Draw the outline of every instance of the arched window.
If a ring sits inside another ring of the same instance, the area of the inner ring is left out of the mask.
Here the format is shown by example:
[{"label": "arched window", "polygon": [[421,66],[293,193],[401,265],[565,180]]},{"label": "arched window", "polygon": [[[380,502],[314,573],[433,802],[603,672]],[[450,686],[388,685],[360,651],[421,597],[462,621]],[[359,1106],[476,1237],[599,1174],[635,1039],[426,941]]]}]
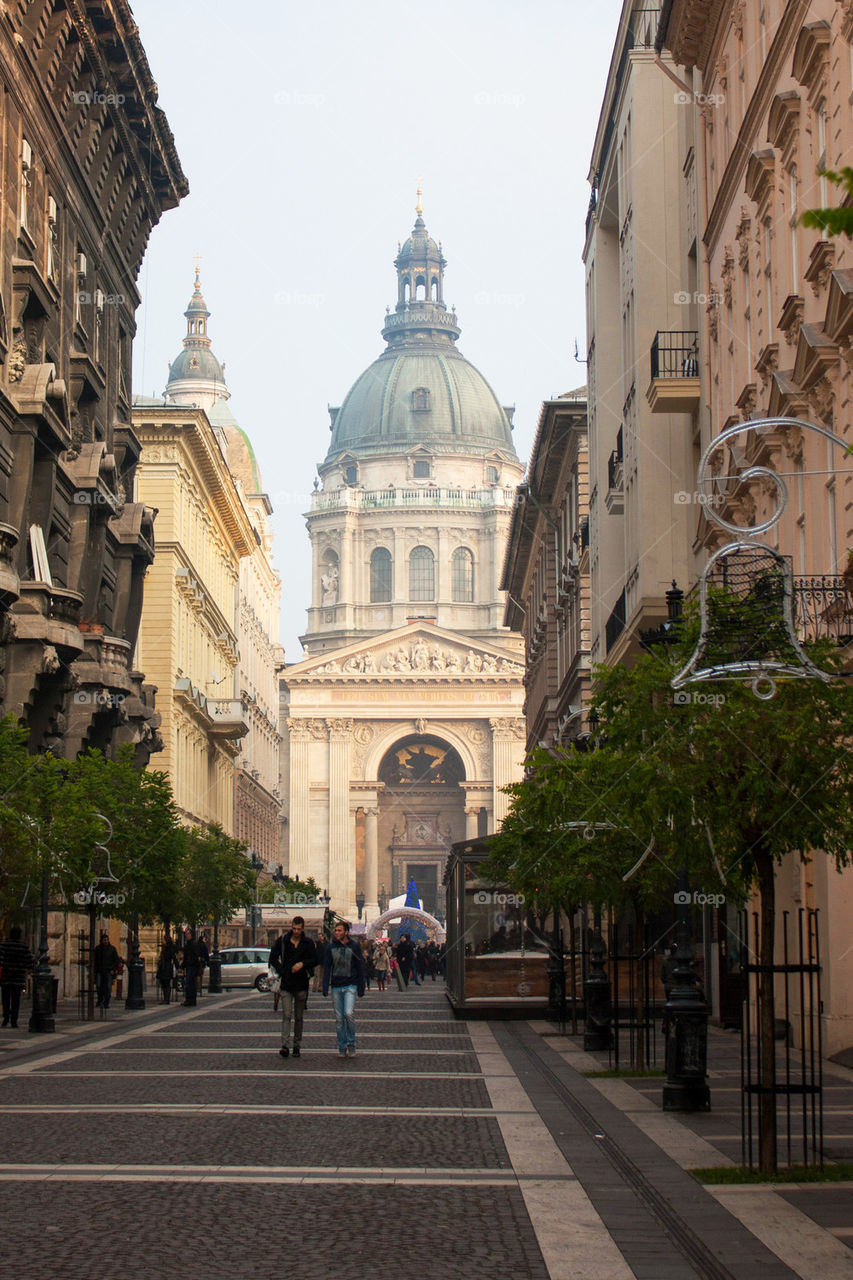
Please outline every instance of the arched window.
[{"label": "arched window", "polygon": [[426,546],[417,546],[412,550],[409,560],[409,597],[411,601],[432,601],[435,597],[435,576],[433,552]]},{"label": "arched window", "polygon": [[452,598],[453,602],[473,602],[474,596],[474,567],[473,554],[466,548],[457,548],[452,555],[451,566],[451,578]]},{"label": "arched window", "polygon": [[380,546],[372,552],[370,560],[370,601],[374,603],[387,602],[392,601],[392,589],[393,585],[391,552]]}]

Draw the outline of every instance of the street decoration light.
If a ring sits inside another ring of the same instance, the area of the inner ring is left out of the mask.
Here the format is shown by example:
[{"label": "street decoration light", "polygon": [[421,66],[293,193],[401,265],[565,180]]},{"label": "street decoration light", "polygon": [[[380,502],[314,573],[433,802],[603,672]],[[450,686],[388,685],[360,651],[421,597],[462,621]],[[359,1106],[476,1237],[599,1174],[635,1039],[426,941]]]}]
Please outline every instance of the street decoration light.
[{"label": "street decoration light", "polygon": [[[761,447],[778,449],[780,437],[790,445],[791,455],[801,446],[804,432],[815,432],[850,455],[848,443],[826,427],[798,418],[777,417],[737,423],[714,437],[704,451],[697,471],[697,491],[706,516],[734,538],[711,555],[699,579],[700,634],[690,659],[669,683],[677,693],[689,685],[735,679],[749,683],[755,696],[766,701],[775,695],[777,680],[811,679],[829,683],[836,675],[817,666],[803,648],[795,630],[793,570],[789,562],[776,549],[760,540],[781,518],[788,504],[788,490],[782,474],[760,461],[748,463],[760,454]],[[737,513],[739,492],[761,483],[774,505],[770,513],[750,526],[735,523],[723,513]],[[716,586],[735,598],[734,610],[713,595]],[[797,479],[811,473],[796,470]],[[737,602],[744,606],[738,619]]]}]

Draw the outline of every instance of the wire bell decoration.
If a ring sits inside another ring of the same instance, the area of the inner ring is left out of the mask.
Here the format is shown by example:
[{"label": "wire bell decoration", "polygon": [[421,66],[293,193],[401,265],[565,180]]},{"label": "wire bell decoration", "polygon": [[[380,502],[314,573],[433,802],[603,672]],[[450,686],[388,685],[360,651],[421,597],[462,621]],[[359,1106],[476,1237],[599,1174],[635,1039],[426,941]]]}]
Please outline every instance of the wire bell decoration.
[{"label": "wire bell decoration", "polygon": [[[728,680],[748,681],[756,697],[766,700],[776,695],[776,681],[809,679],[830,682],[836,674],[819,668],[803,649],[803,621],[796,616],[792,562],[758,538],[779,522],[789,501],[784,478],[763,460],[788,445],[791,456],[806,432],[816,432],[849,455],[848,443],[825,427],[801,419],[773,418],[737,423],[713,439],[704,452],[698,466],[697,487],[707,517],[735,538],[715,552],[704,567],[699,580],[700,634],[692,657],[670,682],[676,692],[690,685]],[[744,510],[744,497],[752,498],[757,489],[769,498],[771,510],[751,525],[736,524],[728,516]]]}]

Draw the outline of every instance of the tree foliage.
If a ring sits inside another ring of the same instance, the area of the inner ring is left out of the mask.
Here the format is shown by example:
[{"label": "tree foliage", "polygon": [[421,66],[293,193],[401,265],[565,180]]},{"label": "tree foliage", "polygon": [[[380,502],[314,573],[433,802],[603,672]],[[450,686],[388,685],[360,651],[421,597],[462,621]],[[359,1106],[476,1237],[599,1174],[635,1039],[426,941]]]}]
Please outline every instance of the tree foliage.
[{"label": "tree foliage", "polygon": [[181,853],[178,869],[180,886],[175,916],[194,926],[204,921],[219,920],[231,915],[236,908],[248,906],[254,899],[256,874],[246,856],[246,844],[227,835],[219,824],[212,823],[196,828],[183,828],[180,833]]},{"label": "tree foliage", "polygon": [[804,226],[820,230],[831,236],[844,235],[853,239],[853,167],[842,167],[840,171],[822,170],[820,174],[836,185],[843,188],[846,203],[838,207],[806,211],[802,216],[802,222]]}]

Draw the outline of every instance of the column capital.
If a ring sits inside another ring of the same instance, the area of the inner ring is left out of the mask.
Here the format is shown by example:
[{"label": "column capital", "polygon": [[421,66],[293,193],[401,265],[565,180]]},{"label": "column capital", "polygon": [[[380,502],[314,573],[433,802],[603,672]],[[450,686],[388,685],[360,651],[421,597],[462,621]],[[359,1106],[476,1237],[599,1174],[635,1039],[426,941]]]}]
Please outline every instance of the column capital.
[{"label": "column capital", "polygon": [[490,718],[489,723],[495,738],[507,739],[526,740],[526,721],[522,718],[513,718],[503,717],[501,718]]},{"label": "column capital", "polygon": [[329,733],[330,739],[334,741],[349,740],[353,726],[353,722],[352,718],[333,718],[325,720],[325,723]]}]

